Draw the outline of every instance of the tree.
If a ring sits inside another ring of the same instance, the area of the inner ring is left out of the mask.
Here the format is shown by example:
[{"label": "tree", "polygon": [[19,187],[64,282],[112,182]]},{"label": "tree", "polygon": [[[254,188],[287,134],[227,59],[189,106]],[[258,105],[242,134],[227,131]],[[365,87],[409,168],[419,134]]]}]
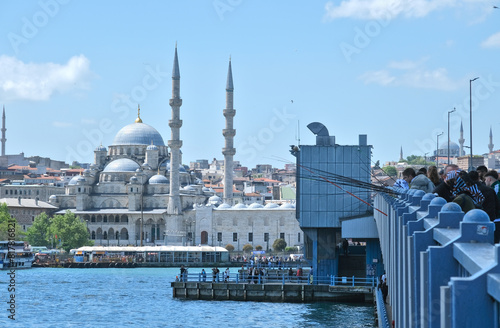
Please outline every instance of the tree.
[{"label": "tree", "polygon": [[264,248],[260,245],[257,245],[255,248],[255,250],[260,251]]},{"label": "tree", "polygon": [[227,244],[225,247],[226,250],[230,252],[234,251],[235,248],[234,247],[232,244]]},{"label": "tree", "polygon": [[286,246],[285,251],[290,253],[294,253],[298,252],[298,248],[296,247],[287,247]]},{"label": "tree", "polygon": [[395,167],[393,166],[385,166],[382,170],[389,176],[395,176],[397,175],[397,171]]},{"label": "tree", "polygon": [[275,240],[272,246],[275,251],[280,252],[281,252],[286,248],[287,244],[285,240],[281,238]]},{"label": "tree", "polygon": [[85,224],[75,214],[68,210],[64,215],[57,215],[53,217],[48,231],[51,238],[54,237],[57,243],[60,241],[61,248],[68,252],[72,249],[87,245],[93,245],[93,242],[88,239],[88,232]]},{"label": "tree", "polygon": [[50,225],[50,219],[46,213],[42,213],[35,218],[33,224],[27,231],[27,239],[30,244],[36,246],[50,246],[51,242],[48,232]]},{"label": "tree", "polygon": [[253,246],[250,244],[245,244],[243,247],[243,251],[246,253],[250,253],[253,249]]},{"label": "tree", "polygon": [[0,240],[22,240],[25,235],[21,230],[18,224],[16,219],[10,216],[9,210],[6,203],[2,203],[0,206]]}]

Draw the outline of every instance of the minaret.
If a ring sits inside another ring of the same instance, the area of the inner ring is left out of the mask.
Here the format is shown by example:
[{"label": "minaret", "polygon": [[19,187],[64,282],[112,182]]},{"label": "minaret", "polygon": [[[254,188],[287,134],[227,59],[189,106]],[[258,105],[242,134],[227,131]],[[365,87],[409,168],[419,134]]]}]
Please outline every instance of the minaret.
[{"label": "minaret", "polygon": [[460,131],[460,135],[459,142],[460,146],[459,151],[459,156],[463,156],[465,155],[464,148],[464,144],[465,140],[463,136],[463,124],[461,121]]},{"label": "minaret", "polygon": [[180,186],[179,174],[180,158],[180,149],[182,145],[182,141],[180,139],[180,129],[182,125],[182,120],[180,120],[180,108],[182,104],[182,100],[180,97],[180,76],[177,52],[177,44],[175,50],[174,61],[172,75],[172,98],[168,101],[172,109],[172,119],[168,122],[171,129],[171,140],[167,141],[171,151],[170,164],[170,193],[167,211],[168,214],[180,214],[182,212],[179,192]]},{"label": "minaret", "polygon": [[6,106],[3,106],[2,123],[2,130],[1,128],[2,135],[1,142],[2,146],[1,151],[1,156],[5,156],[5,152],[6,138],[5,134],[6,130],[5,123],[6,125],[5,107]]},{"label": "minaret", "polygon": [[233,206],[233,157],[236,152],[233,141],[236,132],[233,126],[233,120],[236,111],[233,108],[233,84],[231,63],[231,59],[229,59],[229,63],[226,87],[226,108],[222,111],[226,119],[226,125],[224,130],[223,128],[223,135],[225,139],[225,146],[222,150],[222,154],[224,155],[224,181],[223,202]]},{"label": "minaret", "polygon": [[489,145],[488,143],[489,153],[492,153],[493,151],[494,146],[493,142],[492,129],[490,125]]},{"label": "minaret", "polygon": [[403,150],[401,145],[400,152],[400,157],[399,161],[403,161],[404,160],[403,155]]}]

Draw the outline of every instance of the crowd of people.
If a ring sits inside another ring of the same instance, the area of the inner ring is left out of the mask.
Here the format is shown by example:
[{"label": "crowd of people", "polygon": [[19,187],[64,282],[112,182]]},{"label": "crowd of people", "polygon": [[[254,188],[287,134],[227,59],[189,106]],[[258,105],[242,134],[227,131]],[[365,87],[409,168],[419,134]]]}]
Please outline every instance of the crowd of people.
[{"label": "crowd of people", "polygon": [[403,178],[397,180],[393,186],[406,189],[417,189],[425,191],[427,193],[433,193],[443,198],[448,202],[455,202],[460,206],[464,214],[473,209],[482,209],[487,213],[491,221],[495,223],[494,243],[500,243],[500,182],[498,179],[498,172],[495,170],[489,170],[484,166],[480,166],[475,170],[468,172],[460,170],[458,166],[454,164],[450,164],[445,167],[439,174],[436,166],[431,166],[427,172],[426,168],[422,168],[417,172],[412,168],[406,168],[403,172]]}]

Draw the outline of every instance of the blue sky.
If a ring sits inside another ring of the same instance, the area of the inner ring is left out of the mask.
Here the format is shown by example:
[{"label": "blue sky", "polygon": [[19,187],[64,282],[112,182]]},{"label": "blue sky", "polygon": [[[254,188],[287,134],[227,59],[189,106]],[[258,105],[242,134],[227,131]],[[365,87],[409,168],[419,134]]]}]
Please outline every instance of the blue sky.
[{"label": "blue sky", "polygon": [[222,158],[226,77],[229,56],[232,60],[234,87],[236,160],[249,167],[266,162],[282,168],[285,161],[294,161],[288,150],[293,143],[313,144],[316,138],[305,126],[314,121],[322,122],[340,145],[357,144],[359,134],[367,134],[369,144],[373,145],[373,161],[398,160],[401,146],[405,155],[424,155],[435,150],[437,133],[444,132],[439,142],[446,142],[448,110],[457,109],[451,116],[450,140],[458,142],[460,123],[463,119],[465,145],[469,145],[469,79],[480,77],[473,84],[473,149],[475,154],[487,153],[491,126],[497,150],[500,144],[500,8],[500,0],[416,0],[272,1],[222,0],[198,1],[80,1],[73,0],[3,1],[0,6],[0,103],[5,105],[7,116],[7,154],[39,155],[67,161],[93,162],[93,150],[101,144],[108,146],[121,128],[135,120],[139,102],[143,121],[159,130],[165,142],[171,138],[168,123],[170,118],[171,78],[174,49],[177,41],[181,77],[183,160],[185,164],[198,159]]}]

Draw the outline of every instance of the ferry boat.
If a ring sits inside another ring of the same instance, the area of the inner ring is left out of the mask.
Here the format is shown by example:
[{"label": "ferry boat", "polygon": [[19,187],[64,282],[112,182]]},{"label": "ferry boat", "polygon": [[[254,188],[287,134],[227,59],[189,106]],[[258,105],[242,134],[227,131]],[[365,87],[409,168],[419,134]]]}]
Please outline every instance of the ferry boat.
[{"label": "ferry boat", "polygon": [[[0,269],[24,269],[31,268],[34,260],[34,256],[32,251],[29,245],[23,241],[0,241]],[[9,255],[11,254],[15,254],[15,256]]]}]

